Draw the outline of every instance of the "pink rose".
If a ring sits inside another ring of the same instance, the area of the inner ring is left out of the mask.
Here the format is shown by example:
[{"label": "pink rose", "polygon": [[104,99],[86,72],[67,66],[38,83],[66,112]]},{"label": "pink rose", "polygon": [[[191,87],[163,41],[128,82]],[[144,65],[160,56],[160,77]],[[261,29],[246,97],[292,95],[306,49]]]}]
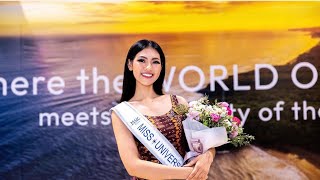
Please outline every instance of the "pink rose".
[{"label": "pink rose", "polygon": [[226,102],[219,102],[218,105],[224,107],[228,107],[230,105]]},{"label": "pink rose", "polygon": [[227,108],[227,113],[229,116],[232,115],[232,111],[228,106]]},{"label": "pink rose", "polygon": [[230,138],[234,138],[238,135],[238,131],[234,131],[230,134]]},{"label": "pink rose", "polygon": [[219,121],[220,117],[220,115],[213,113],[210,114],[210,115],[212,119],[212,121],[217,122]]},{"label": "pink rose", "polygon": [[239,126],[241,122],[241,120],[239,118],[235,117],[233,117],[232,120],[233,122],[237,122],[235,123]]}]

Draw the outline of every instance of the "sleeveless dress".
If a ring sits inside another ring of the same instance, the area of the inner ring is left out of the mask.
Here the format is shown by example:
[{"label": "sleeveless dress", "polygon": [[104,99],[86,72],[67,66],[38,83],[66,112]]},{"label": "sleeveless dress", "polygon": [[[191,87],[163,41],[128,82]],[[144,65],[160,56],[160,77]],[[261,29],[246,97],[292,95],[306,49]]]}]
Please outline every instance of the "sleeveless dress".
[{"label": "sleeveless dress", "polygon": [[[157,127],[157,128],[168,140],[175,148],[179,153],[183,158],[185,154],[188,149],[188,147],[184,132],[182,125],[182,121],[185,119],[185,115],[180,115],[175,112],[174,109],[179,103],[177,98],[176,95],[170,95],[172,107],[169,111],[163,115],[157,116],[150,116],[144,115],[153,125]],[[140,157],[140,159],[157,163],[161,164],[160,163],[158,159],[153,155],[151,153],[139,140],[135,138],[135,140],[138,150]],[[133,179],[140,179],[142,178],[133,177]]]}]

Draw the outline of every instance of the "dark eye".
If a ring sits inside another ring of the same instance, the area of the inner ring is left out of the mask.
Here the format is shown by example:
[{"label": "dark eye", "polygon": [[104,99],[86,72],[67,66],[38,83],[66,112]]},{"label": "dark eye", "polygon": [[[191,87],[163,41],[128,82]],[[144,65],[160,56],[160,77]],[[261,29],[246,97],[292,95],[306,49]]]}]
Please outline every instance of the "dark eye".
[{"label": "dark eye", "polygon": [[160,64],[160,61],[155,61],[152,63],[159,64]]},{"label": "dark eye", "polygon": [[140,62],[144,62],[146,60],[142,59],[139,59],[136,61]]}]

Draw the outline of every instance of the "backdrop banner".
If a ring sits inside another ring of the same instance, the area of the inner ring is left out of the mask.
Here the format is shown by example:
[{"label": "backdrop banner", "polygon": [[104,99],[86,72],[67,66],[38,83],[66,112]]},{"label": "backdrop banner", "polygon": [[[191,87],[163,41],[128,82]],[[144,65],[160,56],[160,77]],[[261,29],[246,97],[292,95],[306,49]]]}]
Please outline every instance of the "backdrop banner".
[{"label": "backdrop banner", "polygon": [[320,92],[319,72],[320,66],[320,2],[244,2],[212,1],[97,1],[93,2],[80,0],[68,1],[16,1],[0,2],[0,179],[130,179],[120,159],[112,128],[111,119],[109,110],[119,102],[122,89],[123,71],[126,55],[131,45],[141,39],[150,39],[160,44],[166,56],[166,74],[163,89],[164,93],[182,96],[189,101],[194,100],[206,95],[212,100],[229,102],[235,116],[240,119],[245,131],[257,138],[251,145],[237,149],[227,145],[217,148],[217,154],[209,174],[209,179],[260,179],[264,178],[281,179],[320,179],[320,173]]}]

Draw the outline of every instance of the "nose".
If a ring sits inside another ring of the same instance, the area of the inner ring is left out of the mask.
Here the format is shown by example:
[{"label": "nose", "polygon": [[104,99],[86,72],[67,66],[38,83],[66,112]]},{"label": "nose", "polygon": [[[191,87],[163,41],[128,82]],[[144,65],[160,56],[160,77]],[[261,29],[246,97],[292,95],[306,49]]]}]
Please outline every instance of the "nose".
[{"label": "nose", "polygon": [[147,63],[146,69],[149,70],[151,69],[151,63]]}]

